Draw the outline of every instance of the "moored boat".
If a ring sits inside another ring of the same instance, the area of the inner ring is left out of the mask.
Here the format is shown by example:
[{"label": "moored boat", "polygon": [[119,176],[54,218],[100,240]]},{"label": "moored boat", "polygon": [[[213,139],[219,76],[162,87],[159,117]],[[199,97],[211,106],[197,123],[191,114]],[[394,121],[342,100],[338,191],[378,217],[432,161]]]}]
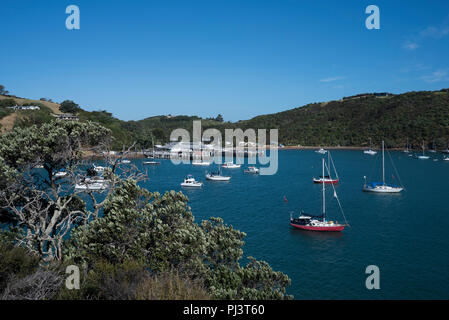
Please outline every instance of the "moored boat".
[{"label": "moored boat", "polygon": [[244,170],[244,173],[257,174],[259,174],[259,169],[257,167],[253,166],[249,166],[248,168]]},{"label": "moored boat", "polygon": [[[294,218],[290,215],[290,225],[295,228],[308,231],[331,232],[339,232],[343,230],[347,225],[347,223],[341,224],[336,221],[330,221],[326,219],[326,204],[325,185],[323,182],[322,187],[322,215],[315,215],[305,214],[303,211],[298,218]],[[335,189],[333,185],[334,196],[337,200],[342,213],[345,220],[346,221],[344,214]],[[323,157],[322,162],[322,176],[325,177],[325,161]]]},{"label": "moored boat", "polygon": [[182,187],[200,187],[204,184],[202,182],[196,181],[192,175],[188,175],[181,184]]},{"label": "moored boat", "polygon": [[223,163],[222,168],[232,169],[239,168],[241,167],[241,164],[236,164],[232,162],[228,162],[224,164]]},{"label": "moored boat", "polygon": [[367,192],[380,193],[397,193],[401,192],[404,188],[403,187],[385,183],[385,158],[384,151],[385,147],[384,145],[384,141],[382,141],[382,182],[373,182],[367,183],[366,180],[366,176],[364,177],[365,181],[363,188],[363,191]]},{"label": "moored boat", "polygon": [[[331,157],[331,155],[330,151],[327,152],[328,156],[328,164],[329,174],[325,176],[321,176],[318,178],[313,177],[313,182],[316,183],[335,184],[337,184],[339,181],[338,173],[337,172],[335,166]],[[331,164],[333,168],[336,176],[335,178],[332,178],[331,173],[330,175],[331,168]]]}]

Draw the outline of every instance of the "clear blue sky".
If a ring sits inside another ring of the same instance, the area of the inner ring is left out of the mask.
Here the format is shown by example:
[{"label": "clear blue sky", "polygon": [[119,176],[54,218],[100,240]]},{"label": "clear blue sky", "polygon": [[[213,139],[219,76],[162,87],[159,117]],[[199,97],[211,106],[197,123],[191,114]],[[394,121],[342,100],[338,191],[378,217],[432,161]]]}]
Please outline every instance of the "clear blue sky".
[{"label": "clear blue sky", "polygon": [[[363,92],[387,92],[399,93],[412,90],[431,90],[449,87],[449,0],[403,1],[397,0],[369,1],[278,0],[274,1],[252,0],[162,1],[44,0],[38,1],[2,0],[0,10],[1,41],[0,60],[0,81],[10,92],[19,96],[34,98],[48,97],[59,102],[66,99],[74,100],[87,110],[107,109],[120,119],[128,120],[163,114],[183,114],[207,117],[223,114],[225,120],[234,121],[268,113],[274,113],[313,102],[325,101]],[[65,27],[65,7],[71,4],[79,5],[81,13],[81,29],[69,31]],[[381,30],[365,29],[365,8],[371,3],[380,7]]]}]

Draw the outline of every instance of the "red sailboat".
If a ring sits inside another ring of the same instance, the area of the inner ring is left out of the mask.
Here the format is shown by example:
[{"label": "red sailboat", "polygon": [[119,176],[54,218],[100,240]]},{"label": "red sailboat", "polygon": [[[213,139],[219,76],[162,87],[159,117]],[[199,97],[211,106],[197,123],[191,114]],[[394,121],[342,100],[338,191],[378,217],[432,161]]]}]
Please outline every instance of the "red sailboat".
[{"label": "red sailboat", "polygon": [[[331,184],[338,184],[339,180],[338,174],[335,168],[335,166],[331,157],[330,152],[330,151],[327,152],[328,156],[328,163],[327,168],[328,166],[328,175],[322,175],[318,178],[313,177],[313,181],[314,183]],[[331,163],[335,173],[336,178],[332,178],[330,171],[331,171],[330,168]]]},{"label": "red sailboat", "polygon": [[[321,215],[312,215],[301,212],[300,216],[297,218],[290,217],[290,225],[295,228],[311,231],[316,231],[337,232],[341,231],[347,226],[346,219],[343,212],[342,208],[335,189],[333,185],[331,186],[334,190],[334,197],[336,198],[342,213],[345,220],[345,224],[341,224],[336,221],[330,221],[326,219],[325,183],[322,183],[323,211]],[[325,162],[323,157],[322,162],[322,175],[324,178],[325,166]]]}]

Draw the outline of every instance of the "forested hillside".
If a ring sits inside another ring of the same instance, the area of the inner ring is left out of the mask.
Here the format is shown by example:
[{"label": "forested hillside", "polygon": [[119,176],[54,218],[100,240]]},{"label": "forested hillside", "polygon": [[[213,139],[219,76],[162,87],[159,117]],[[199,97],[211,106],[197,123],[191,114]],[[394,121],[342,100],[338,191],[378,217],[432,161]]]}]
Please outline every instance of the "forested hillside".
[{"label": "forested hillside", "polygon": [[[322,146],[363,146],[369,144],[370,137],[375,145],[379,145],[383,138],[389,147],[403,147],[409,137],[410,144],[416,148],[420,147],[423,140],[429,148],[435,140],[437,148],[445,149],[449,141],[449,88],[438,91],[428,91],[412,92],[396,95],[363,94],[336,101],[321,103],[315,103],[274,114],[258,116],[252,119],[232,123],[223,121],[222,117],[203,119],[196,116],[180,116],[160,115],[137,121],[125,121],[117,119],[108,111],[86,111],[71,101],[66,101],[60,104],[78,115],[81,121],[95,121],[110,129],[115,139],[114,147],[118,149],[137,141],[137,148],[150,148],[152,136],[155,143],[163,143],[168,141],[172,130],[183,127],[191,132],[193,120],[202,120],[202,129],[216,128],[223,132],[227,128],[279,129],[279,143],[287,145]],[[33,121],[32,117],[28,122],[21,121],[14,124],[24,126]],[[5,115],[10,112],[3,108]],[[39,122],[47,120],[40,117]],[[61,111],[66,112],[63,106]]]}]

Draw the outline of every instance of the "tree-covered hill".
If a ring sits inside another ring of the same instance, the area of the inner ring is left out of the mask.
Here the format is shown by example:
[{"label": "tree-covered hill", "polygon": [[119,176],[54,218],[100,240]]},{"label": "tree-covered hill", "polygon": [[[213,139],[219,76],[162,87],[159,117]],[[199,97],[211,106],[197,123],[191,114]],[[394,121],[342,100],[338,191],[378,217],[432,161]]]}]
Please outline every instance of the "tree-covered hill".
[{"label": "tree-covered hill", "polygon": [[434,142],[439,149],[446,149],[449,142],[449,88],[438,91],[430,91],[410,92],[396,95],[388,94],[362,94],[345,98],[341,100],[322,103],[314,103],[279,113],[258,116],[249,120],[234,122],[224,122],[222,117],[203,119],[197,116],[177,115],[179,116],[164,115],[156,116],[137,121],[124,121],[116,118],[108,111],[85,111],[69,99],[61,104],[61,112],[66,107],[75,110],[81,121],[94,121],[110,129],[115,139],[114,148],[120,149],[137,141],[137,148],[150,148],[152,136],[155,143],[163,143],[169,141],[170,133],[177,128],[183,128],[191,131],[193,120],[202,120],[202,129],[215,128],[223,132],[227,128],[279,129],[279,143],[287,145],[322,146],[361,146],[368,145],[371,137],[374,145],[379,146],[383,138],[389,147],[404,147],[408,138],[411,145],[416,148],[420,147],[423,140],[429,148]]},{"label": "tree-covered hill", "polygon": [[372,138],[373,144],[379,145],[383,138],[390,147],[404,147],[408,136],[411,145],[416,147],[421,146],[423,139],[429,147],[434,140],[438,148],[446,148],[449,138],[449,89],[438,91],[431,91],[413,92],[385,97],[368,96],[325,103],[316,103],[274,114],[259,116],[250,120],[237,122],[235,126],[245,128],[279,128],[279,143],[290,144],[338,146],[361,146],[369,144],[369,139]]}]

